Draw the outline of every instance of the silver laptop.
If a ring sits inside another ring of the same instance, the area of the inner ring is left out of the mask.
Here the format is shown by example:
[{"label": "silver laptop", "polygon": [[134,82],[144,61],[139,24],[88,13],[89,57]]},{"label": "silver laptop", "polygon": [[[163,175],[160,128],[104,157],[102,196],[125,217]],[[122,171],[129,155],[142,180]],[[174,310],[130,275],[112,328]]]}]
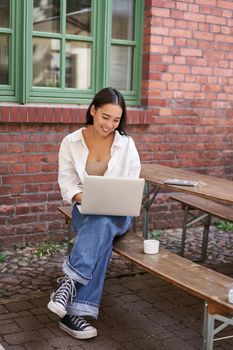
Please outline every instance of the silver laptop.
[{"label": "silver laptop", "polygon": [[84,178],[84,185],[81,205],[77,205],[81,214],[109,215],[122,216],[139,216],[141,207],[145,179],[131,179],[119,177],[90,176],[89,176]]}]

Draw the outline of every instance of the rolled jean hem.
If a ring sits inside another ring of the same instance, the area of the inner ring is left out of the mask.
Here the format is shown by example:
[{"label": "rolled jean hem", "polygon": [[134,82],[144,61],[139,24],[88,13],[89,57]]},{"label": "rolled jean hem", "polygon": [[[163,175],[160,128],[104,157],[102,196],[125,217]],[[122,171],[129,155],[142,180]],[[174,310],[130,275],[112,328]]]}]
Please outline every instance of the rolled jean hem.
[{"label": "rolled jean hem", "polygon": [[62,269],[64,273],[65,274],[67,275],[75,281],[80,283],[84,285],[87,285],[89,283],[90,279],[86,279],[82,277],[77,273],[79,272],[76,272],[69,267],[67,262],[67,258],[63,263],[62,265]]},{"label": "rolled jean hem", "polygon": [[92,305],[91,305],[88,303],[73,302],[72,305],[67,305],[67,309],[66,307],[67,313],[68,315],[79,316],[88,316],[93,318],[96,319],[98,318],[99,311],[99,307]]}]

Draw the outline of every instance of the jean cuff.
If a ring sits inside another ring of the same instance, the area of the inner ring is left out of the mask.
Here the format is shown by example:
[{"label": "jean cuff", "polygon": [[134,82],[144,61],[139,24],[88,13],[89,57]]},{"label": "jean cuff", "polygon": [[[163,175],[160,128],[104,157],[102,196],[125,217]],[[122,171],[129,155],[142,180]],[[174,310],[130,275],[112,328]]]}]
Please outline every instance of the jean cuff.
[{"label": "jean cuff", "polygon": [[67,309],[66,307],[67,313],[68,315],[79,316],[89,316],[97,320],[99,312],[99,307],[94,305],[90,303],[84,302],[74,302],[70,305],[67,305]]},{"label": "jean cuff", "polygon": [[82,275],[79,271],[75,270],[69,262],[67,257],[67,259],[63,262],[62,267],[63,273],[69,276],[75,281],[80,283],[84,285],[87,285],[89,282],[91,278],[92,277],[87,277]]}]

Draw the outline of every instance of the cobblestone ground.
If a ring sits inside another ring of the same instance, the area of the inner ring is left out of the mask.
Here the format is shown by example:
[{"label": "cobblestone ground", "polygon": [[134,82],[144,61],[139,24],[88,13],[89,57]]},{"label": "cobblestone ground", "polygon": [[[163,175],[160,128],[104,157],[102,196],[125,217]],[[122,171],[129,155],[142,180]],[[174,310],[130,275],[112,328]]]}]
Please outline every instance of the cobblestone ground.
[{"label": "cobblestone ground", "polygon": [[[29,294],[35,295],[39,292],[44,292],[52,290],[56,284],[56,279],[62,275],[61,264],[66,254],[66,245],[61,245],[58,252],[40,257],[36,253],[36,246],[30,246],[23,249],[4,251],[6,258],[5,262],[0,263],[0,300],[25,297]],[[233,233],[228,233],[219,230],[213,225],[210,230],[208,247],[207,258],[203,265],[219,270],[220,272],[229,274],[232,265],[233,257]],[[114,254],[107,273],[107,278],[118,277],[142,272],[129,262]],[[189,231],[186,242],[185,257],[197,261],[200,257],[202,235],[200,233],[200,228],[195,228]],[[159,238],[161,246],[174,252],[179,253],[181,242],[181,229],[174,230],[163,230]]]},{"label": "cobblestone ground", "polygon": [[[100,316],[97,321],[91,322],[98,328],[98,337],[88,341],[79,341],[67,335],[58,328],[58,318],[46,309],[49,294],[56,284],[56,280],[61,274],[60,266],[66,252],[66,247],[61,247],[58,253],[39,258],[35,254],[35,249],[32,247],[14,252],[4,252],[7,257],[6,261],[0,264],[0,342],[5,350],[45,350],[55,349],[72,350],[87,349],[112,350],[117,349],[136,350],[140,349],[187,350],[202,349],[202,340],[201,335],[203,316],[203,303],[199,300],[176,288],[135,267],[130,263],[114,254],[108,270]],[[233,277],[233,266],[232,261],[233,249],[233,234],[218,231],[215,227],[211,227],[208,249],[208,256],[205,265]],[[201,245],[200,229],[192,229],[191,234],[187,237],[186,256],[191,259],[198,259]],[[175,252],[179,251],[181,230],[165,230],[159,238],[162,246]],[[215,343],[214,350],[228,350],[233,349],[233,339],[229,339]],[[232,328],[228,327],[222,335],[227,335],[233,332]]]}]

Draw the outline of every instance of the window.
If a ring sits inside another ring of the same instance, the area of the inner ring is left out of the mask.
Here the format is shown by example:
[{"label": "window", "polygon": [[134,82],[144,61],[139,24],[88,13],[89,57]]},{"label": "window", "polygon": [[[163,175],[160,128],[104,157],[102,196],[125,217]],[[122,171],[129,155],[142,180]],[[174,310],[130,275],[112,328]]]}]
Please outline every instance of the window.
[{"label": "window", "polygon": [[23,1],[11,0],[1,0],[0,5],[0,101],[9,101],[22,103],[35,102],[70,103],[84,103],[89,101],[98,90],[106,86],[113,86],[121,90],[128,104],[135,105],[139,104],[141,75],[141,52],[142,42],[143,0],[27,0]]}]

